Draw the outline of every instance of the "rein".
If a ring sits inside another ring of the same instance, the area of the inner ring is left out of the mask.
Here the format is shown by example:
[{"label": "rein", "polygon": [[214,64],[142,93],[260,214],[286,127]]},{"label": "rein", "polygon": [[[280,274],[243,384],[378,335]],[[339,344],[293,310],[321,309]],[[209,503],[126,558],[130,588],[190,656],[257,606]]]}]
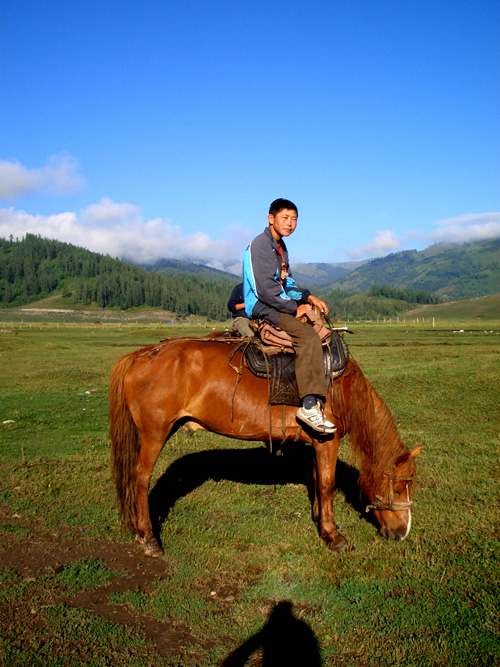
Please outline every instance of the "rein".
[{"label": "rein", "polygon": [[[235,347],[231,352],[228,358],[228,364],[237,374],[234,390],[233,391],[231,407],[231,421],[233,421],[233,416],[234,400],[238,384],[242,376],[245,350],[252,341],[250,338],[244,338],[242,342]],[[270,452],[273,453],[272,428],[272,422],[271,403],[268,404],[269,426],[269,442]],[[285,443],[285,431],[286,409],[285,405],[282,405],[282,432],[283,436],[281,444]],[[231,364],[234,354],[241,349],[241,359],[239,368]],[[268,378],[270,373],[268,357],[264,353],[264,357],[266,368],[266,373]],[[299,426],[298,433],[300,437],[301,428]]]},{"label": "rein", "polygon": [[[393,474],[396,454],[392,461],[390,471],[386,471],[382,474],[388,478],[388,497],[386,501],[382,496],[375,494],[375,500],[365,508],[365,513],[371,510],[410,511],[413,503],[410,499],[409,492],[409,485],[413,480],[413,473],[408,477],[399,477]],[[394,480],[406,482],[406,501],[394,501]],[[375,420],[373,420],[372,445],[374,446],[376,440],[375,427]],[[374,398],[372,393],[371,397],[373,414],[375,414]]]},{"label": "rein", "polygon": [[[244,361],[244,354],[246,349],[251,342],[250,338],[245,337],[230,353],[227,362],[230,367],[235,371],[237,375],[235,384],[232,396],[231,405],[231,422],[233,422],[234,412],[234,401],[237,388],[242,376]],[[239,367],[234,366],[231,362],[233,357],[237,351],[241,351],[241,356],[240,363]],[[267,358],[266,363],[267,365]]]}]

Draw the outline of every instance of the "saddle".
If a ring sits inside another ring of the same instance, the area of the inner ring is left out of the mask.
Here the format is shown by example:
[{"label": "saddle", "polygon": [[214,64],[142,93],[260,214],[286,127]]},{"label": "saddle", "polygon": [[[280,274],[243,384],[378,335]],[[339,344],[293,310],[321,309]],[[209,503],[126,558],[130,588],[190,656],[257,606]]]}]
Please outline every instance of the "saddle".
[{"label": "saddle", "polygon": [[[244,348],[244,363],[253,374],[261,378],[267,378],[269,382],[269,405],[290,405],[299,407],[303,404],[299,397],[295,371],[295,354],[289,337],[286,345],[267,345],[260,339],[256,337]],[[335,379],[341,376],[345,369],[349,358],[349,350],[342,336],[336,330],[329,330],[323,327],[329,333],[323,340],[323,366],[326,385],[329,379]],[[284,331],[275,333],[287,335]]]}]

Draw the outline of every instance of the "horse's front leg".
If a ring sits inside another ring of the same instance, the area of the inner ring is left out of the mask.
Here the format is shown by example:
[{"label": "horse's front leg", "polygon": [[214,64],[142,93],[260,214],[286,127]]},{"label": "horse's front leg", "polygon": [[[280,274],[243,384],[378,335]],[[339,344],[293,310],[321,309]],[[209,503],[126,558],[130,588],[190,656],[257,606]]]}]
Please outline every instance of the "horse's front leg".
[{"label": "horse's front leg", "polygon": [[154,439],[148,439],[143,436],[141,439],[141,444],[138,456],[134,468],[134,472],[137,512],[136,539],[143,547],[145,554],[152,557],[157,557],[163,554],[163,550],[153,532],[148,503],[148,493],[152,472],[157,459],[164,445],[164,439],[161,437]]},{"label": "horse's front leg", "polygon": [[346,551],[348,547],[347,540],[338,532],[333,513],[333,495],[335,488],[335,474],[340,438],[336,433],[333,438],[326,440],[313,440],[315,452],[314,467],[315,495],[313,505],[313,516],[317,524],[320,535],[327,543],[330,549],[337,551]]}]

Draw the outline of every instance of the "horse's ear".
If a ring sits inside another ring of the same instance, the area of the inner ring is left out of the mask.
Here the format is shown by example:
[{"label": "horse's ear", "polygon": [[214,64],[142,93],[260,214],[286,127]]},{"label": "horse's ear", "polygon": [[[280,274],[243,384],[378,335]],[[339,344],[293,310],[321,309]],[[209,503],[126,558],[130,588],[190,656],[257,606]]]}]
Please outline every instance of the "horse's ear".
[{"label": "horse's ear", "polygon": [[411,451],[410,456],[412,458],[416,458],[424,449],[424,447],[422,446],[417,446]]},{"label": "horse's ear", "polygon": [[423,446],[419,446],[415,448],[410,452],[406,451],[399,455],[397,459],[395,460],[394,465],[396,468],[402,465],[406,462],[411,458],[413,459],[417,456],[423,451],[424,447]]},{"label": "horse's ear", "polygon": [[394,468],[397,468],[405,463],[410,457],[410,452],[406,451],[404,452],[398,456],[394,463]]}]

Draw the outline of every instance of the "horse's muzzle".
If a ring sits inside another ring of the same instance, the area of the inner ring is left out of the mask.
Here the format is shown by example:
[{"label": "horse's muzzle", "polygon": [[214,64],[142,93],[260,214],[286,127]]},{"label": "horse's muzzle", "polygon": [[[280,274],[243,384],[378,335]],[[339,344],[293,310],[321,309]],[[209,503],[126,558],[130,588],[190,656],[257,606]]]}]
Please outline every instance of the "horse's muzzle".
[{"label": "horse's muzzle", "polygon": [[[402,541],[408,536],[411,528],[412,519],[411,510],[407,510],[407,516],[403,522],[400,521],[391,525],[390,521],[381,522],[381,527],[380,532],[387,540]],[[394,520],[395,517],[390,517]]]},{"label": "horse's muzzle", "polygon": [[404,537],[406,536],[404,531],[400,529],[394,531],[390,528],[387,528],[385,532],[385,537],[389,540],[399,541],[403,541]]}]

